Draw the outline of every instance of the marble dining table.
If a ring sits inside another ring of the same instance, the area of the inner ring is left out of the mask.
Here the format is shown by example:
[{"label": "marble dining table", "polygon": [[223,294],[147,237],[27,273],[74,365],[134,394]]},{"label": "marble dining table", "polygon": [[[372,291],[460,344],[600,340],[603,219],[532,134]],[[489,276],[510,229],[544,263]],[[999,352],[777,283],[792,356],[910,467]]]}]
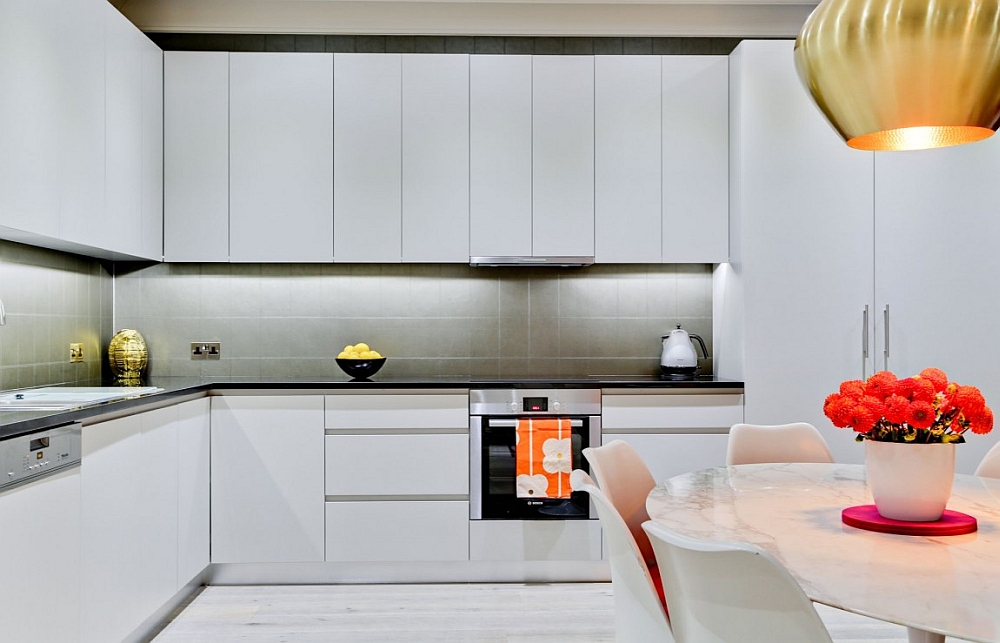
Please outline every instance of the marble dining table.
[{"label": "marble dining table", "polygon": [[651,519],[676,532],[702,540],[750,542],[775,556],[797,580],[809,598],[815,602],[906,626],[911,643],[942,642],[945,636],[980,642],[1000,642],[1000,480],[957,474],[948,508],[975,516],[979,530],[966,535],[927,537],[879,533],[848,526],[841,521],[841,511],[848,506],[872,503],[862,465],[830,464],[753,464],[702,470],[670,478],[650,491],[646,505]]}]

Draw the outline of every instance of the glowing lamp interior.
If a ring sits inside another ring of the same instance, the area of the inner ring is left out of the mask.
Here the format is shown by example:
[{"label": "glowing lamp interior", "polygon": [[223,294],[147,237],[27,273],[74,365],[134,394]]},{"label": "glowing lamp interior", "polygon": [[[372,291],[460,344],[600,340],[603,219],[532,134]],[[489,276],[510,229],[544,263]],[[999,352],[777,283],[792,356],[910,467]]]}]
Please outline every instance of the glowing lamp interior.
[{"label": "glowing lamp interior", "polygon": [[945,147],[975,142],[988,138],[994,133],[993,129],[975,126],[923,126],[892,129],[864,134],[850,139],[846,142],[852,148],[870,151],[891,151],[918,150]]}]

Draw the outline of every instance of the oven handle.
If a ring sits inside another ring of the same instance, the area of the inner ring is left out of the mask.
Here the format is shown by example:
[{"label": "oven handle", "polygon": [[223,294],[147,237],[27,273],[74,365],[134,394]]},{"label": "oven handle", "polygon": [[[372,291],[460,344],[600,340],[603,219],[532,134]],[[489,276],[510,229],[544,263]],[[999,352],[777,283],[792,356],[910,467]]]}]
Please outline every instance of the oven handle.
[{"label": "oven handle", "polygon": [[469,484],[470,520],[482,520],[482,462],[483,416],[470,416],[470,434],[469,439],[470,457],[469,468],[470,480]]},{"label": "oven handle", "polygon": [[[503,428],[517,428],[521,418],[501,419],[503,418],[490,418],[488,421],[490,427]],[[583,419],[571,419],[570,422],[571,428],[579,428],[583,426]],[[533,417],[529,419],[550,419],[547,417]],[[565,418],[553,417],[551,419],[563,419]]]}]

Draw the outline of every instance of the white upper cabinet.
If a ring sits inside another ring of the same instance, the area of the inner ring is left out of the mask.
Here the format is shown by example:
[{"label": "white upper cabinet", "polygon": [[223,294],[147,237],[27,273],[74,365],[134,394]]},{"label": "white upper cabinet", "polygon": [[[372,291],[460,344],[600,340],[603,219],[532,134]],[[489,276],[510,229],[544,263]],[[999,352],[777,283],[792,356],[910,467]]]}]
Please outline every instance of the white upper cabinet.
[{"label": "white upper cabinet", "polygon": [[662,59],[663,123],[662,154],[663,261],[669,263],[721,263],[729,260],[728,236],[729,214],[729,58],[725,56],[667,56]]},{"label": "white upper cabinet", "polygon": [[231,53],[230,58],[230,254],[232,261],[291,262],[330,262],[333,256],[333,57],[328,54]]},{"label": "white upper cabinet", "polygon": [[537,256],[594,256],[594,58],[590,56],[534,56],[532,74],[532,255]]},{"label": "white upper cabinet", "polygon": [[532,252],[531,226],[532,212],[532,56],[476,55],[470,61],[470,255],[475,256],[530,256]]},{"label": "white upper cabinet", "polygon": [[143,93],[142,88],[144,36],[122,15],[112,5],[107,5],[105,61],[106,67],[106,219],[92,233],[106,238],[111,250],[128,254],[138,254],[141,244],[141,216],[143,201]]},{"label": "white upper cabinet", "polygon": [[407,262],[469,262],[469,56],[460,54],[412,54],[402,56],[402,261]]},{"label": "white upper cabinet", "polygon": [[142,126],[141,139],[142,161],[142,180],[141,185],[142,199],[140,221],[140,256],[161,261],[163,257],[163,71],[163,51],[151,41],[144,37],[140,41],[142,72]]},{"label": "white upper cabinet", "polygon": [[192,52],[170,51],[164,53],[164,259],[171,262],[198,261],[226,262],[229,258],[229,52]]},{"label": "white upper cabinet", "polygon": [[595,261],[605,263],[660,263],[662,255],[661,166],[661,56],[596,56],[595,61]]},{"label": "white upper cabinet", "polygon": [[402,60],[399,54],[334,54],[334,131],[333,140],[334,162],[334,259],[338,262],[368,262],[399,263],[402,257]]}]

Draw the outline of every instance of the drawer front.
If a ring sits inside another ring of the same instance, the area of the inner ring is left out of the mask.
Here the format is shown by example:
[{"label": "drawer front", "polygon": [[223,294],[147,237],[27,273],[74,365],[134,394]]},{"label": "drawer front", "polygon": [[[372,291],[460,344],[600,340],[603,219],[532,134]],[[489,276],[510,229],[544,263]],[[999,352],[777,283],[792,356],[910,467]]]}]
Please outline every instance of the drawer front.
[{"label": "drawer front", "polygon": [[685,473],[702,469],[725,466],[728,441],[728,433],[706,433],[630,434],[616,434],[603,436],[603,443],[618,439],[628,442],[643,459],[657,483],[661,483],[671,477]]},{"label": "drawer front", "polygon": [[430,434],[402,435],[325,435],[326,481],[326,495],[343,496],[397,495],[467,495],[469,491],[469,442],[467,434]]},{"label": "drawer front", "polygon": [[574,520],[528,521],[506,520],[472,520],[470,524],[470,559],[476,561],[601,561],[601,533],[599,520]]},{"label": "drawer front", "polygon": [[425,394],[418,395],[385,393],[377,395],[326,395],[326,428],[340,430],[393,429],[469,429],[469,400],[467,394],[460,395],[452,394],[443,395]]},{"label": "drawer front", "polygon": [[743,422],[743,394],[710,395],[605,395],[602,399],[602,430],[606,432],[618,429],[727,429],[734,424]]},{"label": "drawer front", "polygon": [[469,560],[469,507],[466,501],[373,501],[369,502],[327,502],[326,507],[326,562],[462,561]]}]

